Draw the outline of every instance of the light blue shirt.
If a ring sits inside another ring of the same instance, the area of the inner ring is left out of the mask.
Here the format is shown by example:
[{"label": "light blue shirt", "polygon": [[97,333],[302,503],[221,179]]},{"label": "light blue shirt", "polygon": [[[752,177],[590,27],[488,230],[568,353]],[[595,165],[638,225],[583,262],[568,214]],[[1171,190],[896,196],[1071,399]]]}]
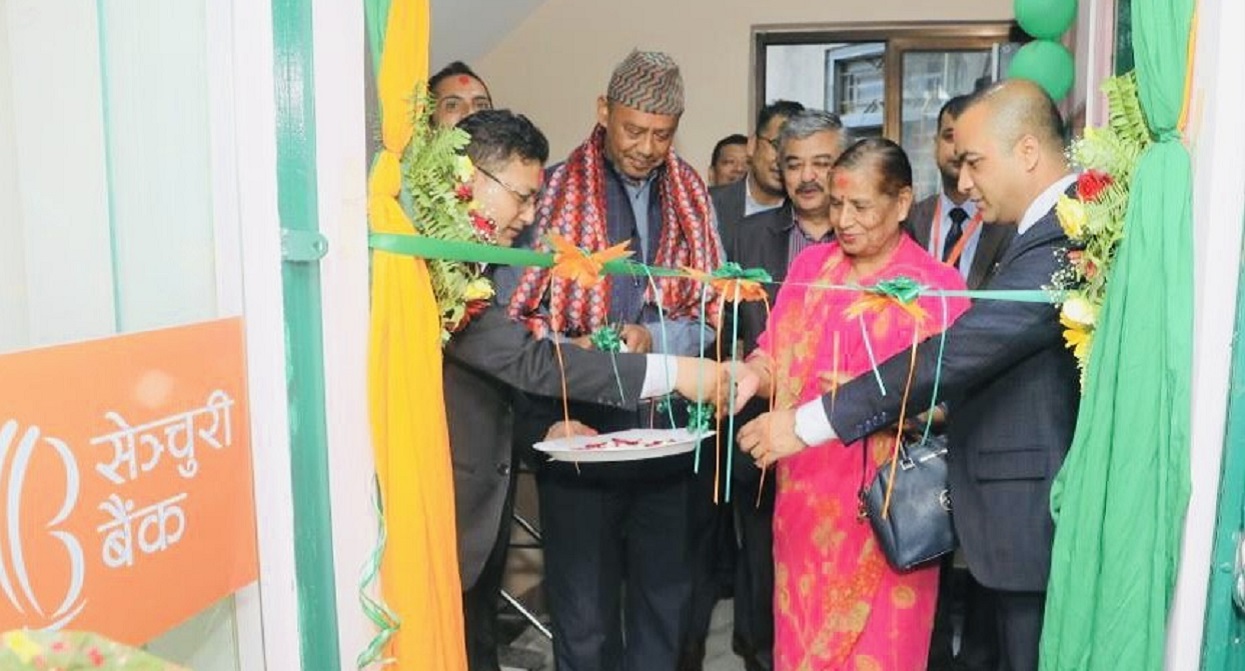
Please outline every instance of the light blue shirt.
[{"label": "light blue shirt", "polygon": [[[685,356],[700,356],[702,339],[706,347],[715,343],[716,331],[706,322],[701,322],[699,318],[687,319],[660,319],[656,305],[650,303],[645,306],[640,318],[641,324],[647,328],[652,336],[652,353]],[[649,201],[656,175],[656,171],[644,180],[638,183],[626,178],[622,180],[634,216],[637,232],[645,259],[649,258]],[[710,229],[716,231],[716,214],[713,219]]]},{"label": "light blue shirt", "polygon": [[[964,220],[965,233],[968,234],[968,229],[977,212],[977,204],[971,200],[966,200],[963,204],[958,206],[946,196],[945,192],[941,192],[939,196],[939,206],[937,212],[941,213],[941,220],[932,228],[928,252],[938,260],[944,259],[945,242],[953,223],[950,213],[953,208],[960,207],[968,214],[968,219]],[[974,231],[968,236],[959,261],[959,272],[966,281],[969,276],[984,226],[978,225]],[[938,239],[934,239],[935,228],[938,233]]]}]

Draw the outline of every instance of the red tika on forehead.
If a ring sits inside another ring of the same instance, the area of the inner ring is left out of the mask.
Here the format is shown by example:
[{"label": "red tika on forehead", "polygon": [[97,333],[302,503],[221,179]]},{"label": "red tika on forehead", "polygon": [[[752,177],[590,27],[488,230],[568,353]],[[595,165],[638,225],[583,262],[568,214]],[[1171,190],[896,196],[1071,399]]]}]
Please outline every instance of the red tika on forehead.
[{"label": "red tika on forehead", "polygon": [[834,182],[837,187],[842,188],[846,188],[849,183],[849,177],[845,173],[839,172],[834,177]]},{"label": "red tika on forehead", "polygon": [[471,78],[466,75],[459,75],[458,79],[458,83],[465,86],[470,84]]}]

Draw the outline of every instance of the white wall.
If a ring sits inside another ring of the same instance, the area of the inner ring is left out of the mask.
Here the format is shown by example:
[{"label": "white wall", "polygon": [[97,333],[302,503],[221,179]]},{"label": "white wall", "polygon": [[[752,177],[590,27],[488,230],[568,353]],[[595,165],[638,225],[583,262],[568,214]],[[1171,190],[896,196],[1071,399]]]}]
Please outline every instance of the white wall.
[{"label": "white wall", "polygon": [[593,124],[596,97],[604,92],[612,69],[633,47],[668,51],[680,65],[686,85],[687,107],[677,139],[677,147],[694,166],[704,167],[715,142],[725,135],[750,129],[752,26],[757,25],[882,21],[997,21],[1012,19],[1012,0],[873,0],[869,2],[809,2],[805,0],[634,0],[625,3],[602,0],[548,0],[475,64],[490,86],[497,104],[528,114],[550,138],[553,157],[560,158],[586,137]]},{"label": "white wall", "polygon": [[1245,127],[1240,122],[1240,111],[1245,105],[1245,91],[1239,85],[1220,85],[1227,82],[1239,82],[1239,65],[1245,61],[1245,2],[1213,2],[1200,4],[1191,122],[1185,135],[1193,152],[1195,275],[1196,288],[1191,450],[1192,493],[1187,516],[1177,593],[1169,625],[1167,668],[1176,671],[1199,668],[1222,457],[1225,444],[1226,415],[1242,235],[1242,219],[1245,214]]}]

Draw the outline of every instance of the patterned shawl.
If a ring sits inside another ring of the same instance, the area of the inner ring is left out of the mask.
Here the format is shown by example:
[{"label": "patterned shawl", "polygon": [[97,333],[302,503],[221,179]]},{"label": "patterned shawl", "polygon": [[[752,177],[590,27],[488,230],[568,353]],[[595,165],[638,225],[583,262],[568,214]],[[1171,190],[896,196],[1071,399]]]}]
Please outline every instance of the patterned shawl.
[{"label": "patterned shawl", "polygon": [[[556,232],[579,247],[594,253],[609,247],[606,218],[604,128],[598,125],[588,140],[571,153],[565,163],[554,171],[545,187],[538,206],[536,237],[538,251],[549,251],[546,234]],[[693,168],[675,155],[672,149],[666,157],[664,170],[657,183],[661,200],[661,229],[654,261],[656,266],[671,268],[689,267],[710,273],[721,265],[724,256],[720,239],[713,223],[707,189]],[[584,335],[608,323],[611,276],[587,290],[568,280],[550,277],[549,269],[529,268],[523,273],[509,305],[510,318],[524,321],[539,336],[549,331]],[[666,317],[679,318],[700,315],[701,283],[685,278],[656,278]],[[549,324],[537,315],[547,286],[549,290]],[[650,286],[644,295],[647,303],[657,302]]]}]

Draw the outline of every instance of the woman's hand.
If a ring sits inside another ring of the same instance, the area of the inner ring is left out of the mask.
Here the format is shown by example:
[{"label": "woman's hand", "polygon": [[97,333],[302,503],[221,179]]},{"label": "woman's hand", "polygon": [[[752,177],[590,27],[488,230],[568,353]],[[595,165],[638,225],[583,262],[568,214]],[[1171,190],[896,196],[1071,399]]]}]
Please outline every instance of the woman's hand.
[{"label": "woman's hand", "polygon": [[575,420],[568,421],[558,421],[550,427],[545,436],[546,441],[577,436],[593,436],[598,435],[598,431]]}]

